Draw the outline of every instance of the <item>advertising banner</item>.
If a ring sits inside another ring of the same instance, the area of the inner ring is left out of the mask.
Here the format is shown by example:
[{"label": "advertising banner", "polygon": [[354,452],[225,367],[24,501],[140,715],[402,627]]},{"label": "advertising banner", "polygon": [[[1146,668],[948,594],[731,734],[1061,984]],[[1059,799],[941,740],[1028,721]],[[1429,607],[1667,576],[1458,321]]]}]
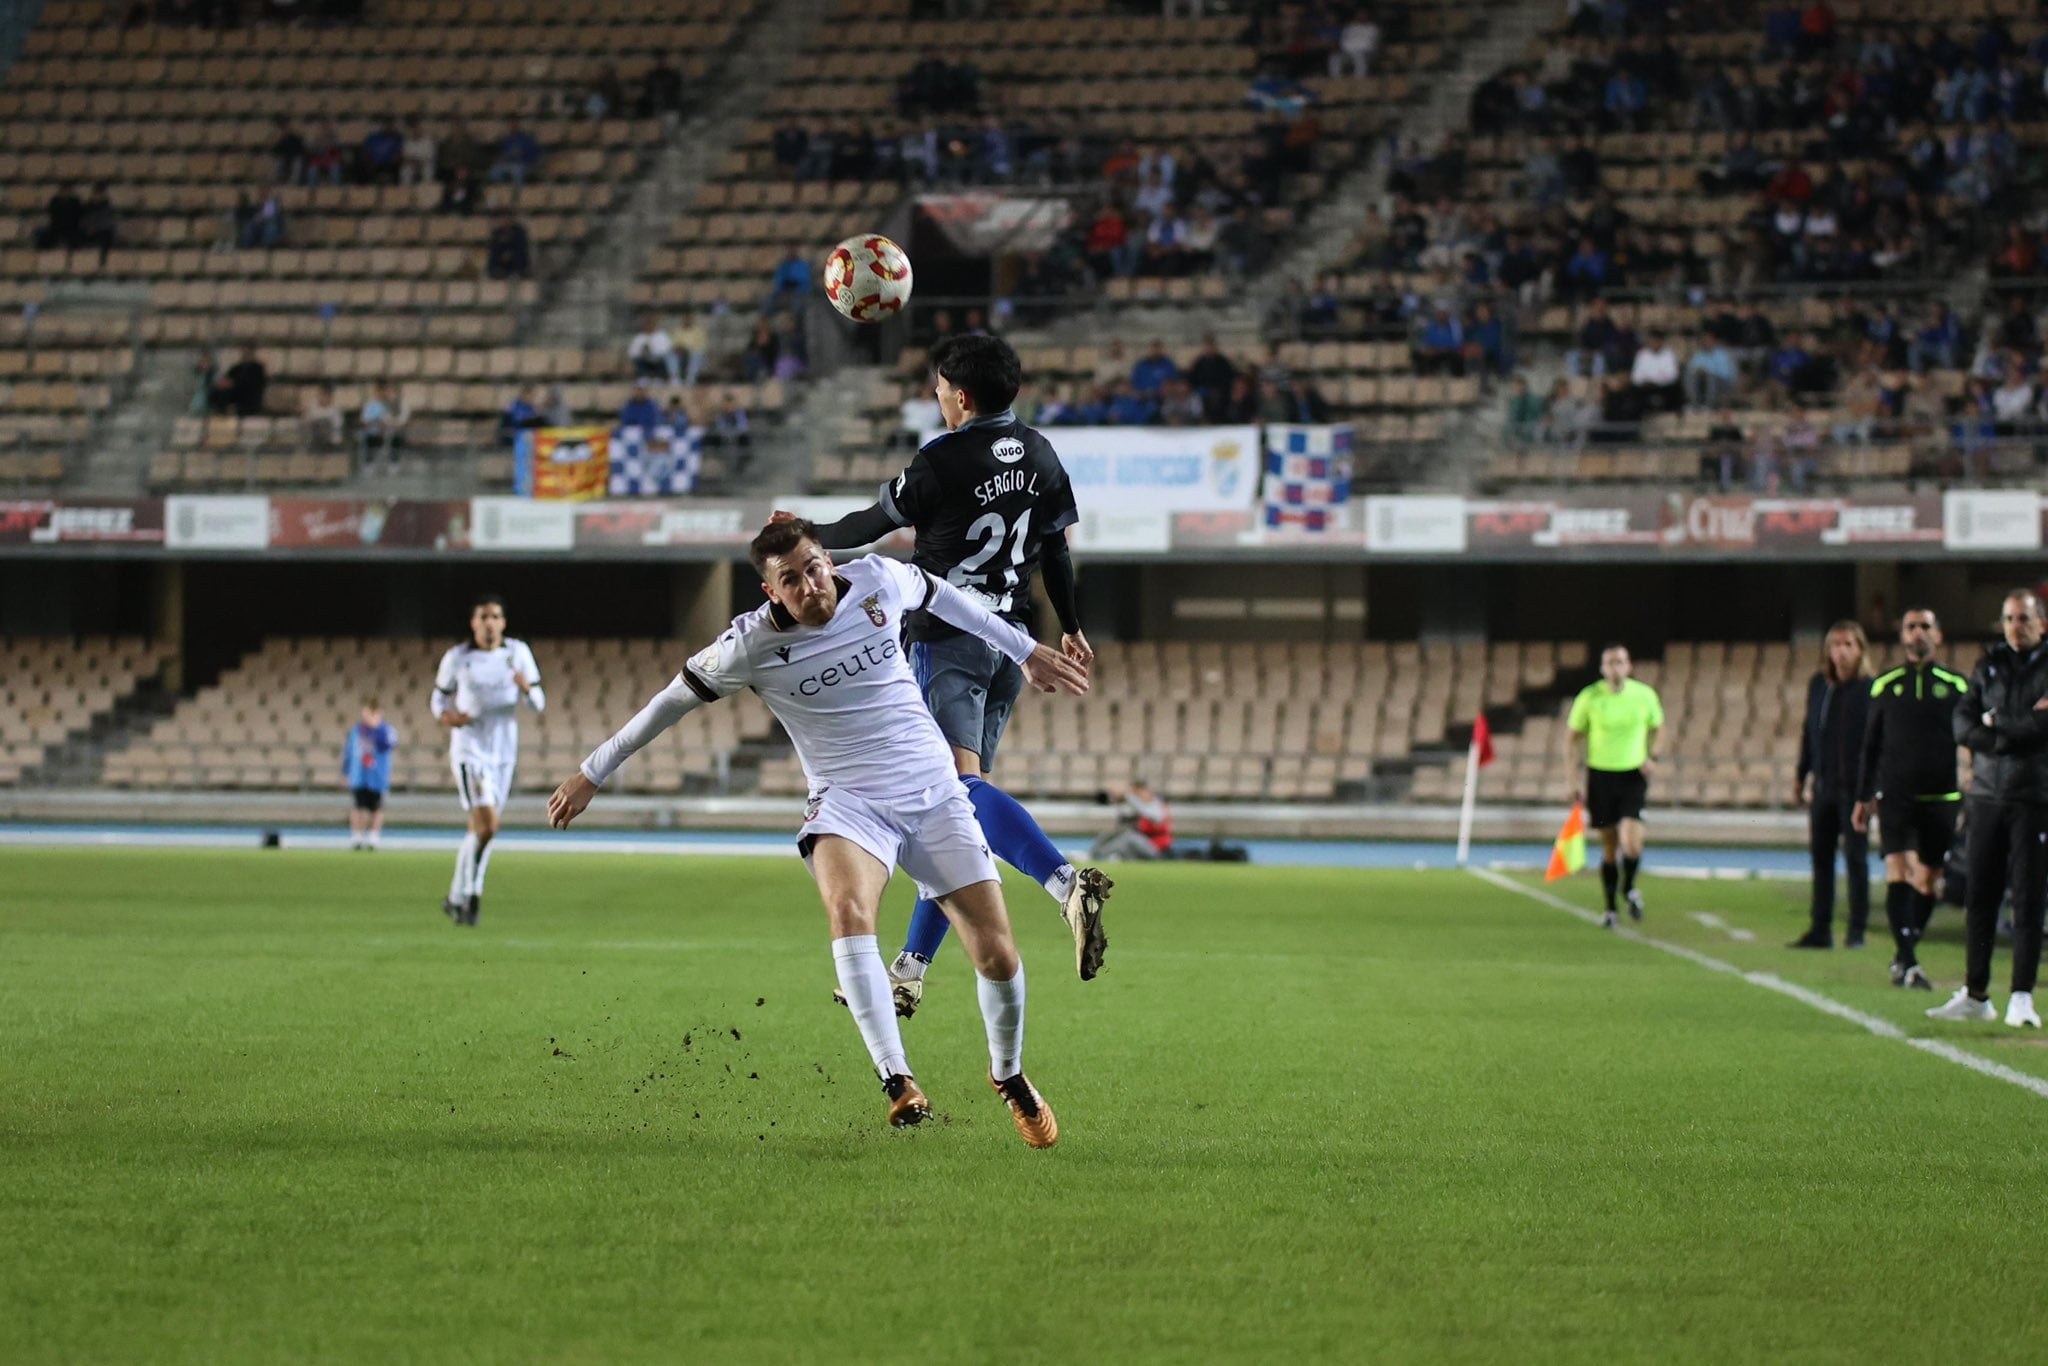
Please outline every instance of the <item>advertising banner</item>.
[{"label": "advertising banner", "polygon": [[561,501],[540,501],[517,497],[480,497],[472,500],[472,547],[481,551],[567,551],[575,548],[575,507]]},{"label": "advertising banner", "polygon": [[1397,554],[1462,554],[1468,546],[1467,505],[1463,498],[1452,496],[1377,496],[1365,498],[1365,546],[1368,551]]},{"label": "advertising banner", "polygon": [[1058,427],[1051,435],[1081,508],[1113,512],[1181,513],[1249,509],[1257,499],[1264,451],[1258,426],[1164,428]]},{"label": "advertising banner", "polygon": [[268,548],[270,537],[270,499],[262,496],[173,496],[165,499],[166,544],[172,548],[222,550],[262,550]]},{"label": "advertising banner", "polygon": [[2036,551],[2042,547],[2042,504],[2040,496],[2031,490],[2015,491],[1952,491],[1943,495],[1942,525],[1945,548],[1957,551]]}]

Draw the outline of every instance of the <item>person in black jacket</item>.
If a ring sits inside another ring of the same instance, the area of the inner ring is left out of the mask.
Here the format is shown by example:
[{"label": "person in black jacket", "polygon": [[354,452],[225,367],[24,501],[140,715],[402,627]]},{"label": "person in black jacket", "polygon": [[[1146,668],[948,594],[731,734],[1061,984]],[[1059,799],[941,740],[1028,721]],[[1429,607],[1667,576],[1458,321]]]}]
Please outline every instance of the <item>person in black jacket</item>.
[{"label": "person in black jacket", "polygon": [[1865,831],[1872,813],[1878,816],[1887,883],[1886,912],[1896,948],[1890,972],[1892,985],[1930,991],[1933,985],[1918,963],[1916,948],[1935,907],[1934,882],[1954,839],[1960,801],[1952,720],[1957,700],[1969,691],[1969,680],[1942,667],[1934,658],[1943,638],[1935,613],[1915,607],[1902,615],[1899,632],[1907,663],[1878,676],[1871,686],[1853,825]]},{"label": "person in black jacket", "polygon": [[1974,753],[1967,816],[1966,982],[1947,1003],[1926,1012],[1930,1018],[1965,1021],[1998,1018],[1988,995],[1999,905],[2009,892],[2013,907],[2012,993],[2004,1019],[2010,1027],[2041,1027],[2032,999],[2042,947],[2044,893],[2048,893],[2048,647],[2044,647],[2044,616],[2040,599],[2031,590],[2015,590],[2004,598],[2001,615],[2004,641],[1988,648],[1953,714],[1953,738]]},{"label": "person in black jacket", "polygon": [[1853,822],[1859,763],[1870,699],[1867,637],[1858,622],[1843,620],[1831,627],[1825,639],[1821,671],[1810,679],[1795,786],[1795,803],[1808,807],[1813,876],[1810,929],[1790,947],[1818,949],[1833,948],[1835,860],[1839,849],[1845,860],[1849,910],[1845,948],[1863,946],[1869,913],[1868,837]]}]

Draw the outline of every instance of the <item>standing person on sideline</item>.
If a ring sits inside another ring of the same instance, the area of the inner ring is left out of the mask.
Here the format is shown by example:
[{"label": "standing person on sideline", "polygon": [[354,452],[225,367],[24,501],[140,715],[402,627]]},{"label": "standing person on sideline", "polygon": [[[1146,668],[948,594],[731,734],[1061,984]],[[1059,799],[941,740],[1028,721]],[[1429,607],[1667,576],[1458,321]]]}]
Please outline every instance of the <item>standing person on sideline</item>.
[{"label": "standing person on sideline", "polygon": [[[960,589],[1002,619],[1029,631],[1033,577],[1043,566],[1047,595],[1061,624],[1063,653],[1085,667],[1094,660],[1075,605],[1075,578],[1065,533],[1079,518],[1070,482],[1050,442],[1017,419],[1011,407],[1022,382],[1021,363],[1009,343],[985,333],[944,338],[933,350],[934,394],[948,431],[925,445],[871,506],[818,529],[820,544],[829,549],[867,545],[905,526],[917,531],[912,564]],[[1098,974],[1107,943],[1101,917],[1113,883],[1097,869],[1071,865],[1021,804],[986,779],[1024,679],[1002,653],[927,612],[910,616],[905,630],[918,683],[955,757],[956,768],[995,854],[1046,888],[1075,939],[1077,973],[1085,982]],[[947,931],[947,918],[930,898],[915,906],[903,950],[890,966],[899,1009],[907,1018],[921,1000],[925,974]]]},{"label": "standing person on sideline", "polygon": [[353,803],[350,820],[352,849],[378,849],[383,821],[382,805],[390,786],[392,758],[398,739],[395,728],[383,720],[378,700],[371,698],[363,701],[359,721],[351,727],[342,747],[341,765],[343,782],[352,791]]},{"label": "standing person on sideline", "polygon": [[1907,663],[1880,676],[1872,683],[1853,820],[1856,830],[1866,830],[1873,811],[1878,816],[1887,883],[1886,912],[1896,950],[1889,973],[1892,985],[1931,991],[1932,983],[1917,962],[1917,945],[1935,908],[1935,882],[1953,842],[1961,797],[1957,787],[1957,759],[1952,720],[1958,700],[1969,692],[1969,680],[1933,662],[1943,639],[1934,611],[1915,607],[1904,612],[1898,628]]},{"label": "standing person on sideline", "polygon": [[1848,901],[1847,949],[1864,946],[1869,913],[1868,840],[1865,827],[1854,822],[1859,763],[1871,697],[1868,640],[1861,625],[1845,619],[1834,624],[1825,636],[1821,669],[1810,679],[1795,784],[1795,804],[1808,807],[1812,867],[1810,928],[1789,947],[1804,949],[1833,948],[1835,861],[1839,851],[1845,863]]},{"label": "standing person on sideline", "polygon": [[1601,870],[1605,908],[1603,927],[1613,929],[1617,923],[1617,883],[1633,920],[1643,919],[1643,899],[1636,883],[1644,842],[1643,816],[1648,780],[1654,770],[1664,714],[1656,690],[1632,678],[1632,661],[1627,647],[1617,644],[1604,647],[1600,660],[1601,680],[1585,687],[1574,700],[1566,724],[1567,771],[1587,775],[1569,792],[1571,804],[1586,803],[1588,825],[1600,834],[1603,854]]},{"label": "standing person on sideline", "polygon": [[789,732],[811,787],[797,847],[816,883],[830,924],[837,979],[888,1098],[891,1125],[920,1124],[932,1111],[907,1061],[875,932],[880,898],[897,865],[953,919],[974,969],[990,1055],[990,1080],[1029,1147],[1049,1147],[1058,1139],[1057,1119],[1022,1071],[1026,984],[990,851],[965,790],[957,781],[947,741],[921,698],[899,640],[904,617],[926,611],[998,651],[1038,689],[1079,694],[1088,688],[1086,667],[1006,623],[961,589],[884,556],[866,556],[837,568],[806,520],[772,521],[749,546],[768,603],[741,616],[558,788],[548,803],[551,826],[565,829],[627,758],[692,710],[751,686]]},{"label": "standing person on sideline", "polygon": [[1989,646],[1953,711],[1953,738],[1974,754],[1967,817],[1966,982],[1946,1004],[1926,1011],[1928,1017],[1946,1020],[1993,1020],[1998,1015],[1988,995],[1999,904],[2010,893],[2013,919],[2012,992],[2004,1019],[2009,1027],[2041,1027],[2032,998],[2042,947],[2044,893],[2048,893],[2048,648],[2044,648],[2044,608],[2034,592],[2022,589],[2008,594],[2001,605],[2002,641]]},{"label": "standing person on sideline", "polygon": [[518,753],[518,705],[522,697],[536,713],[546,708],[537,663],[525,642],[507,637],[505,609],[499,596],[486,593],[473,604],[469,640],[450,648],[440,660],[430,705],[435,721],[449,731],[451,763],[468,823],[443,911],[458,925],[477,925],[491,844],[499,828],[499,813],[510,794]]}]

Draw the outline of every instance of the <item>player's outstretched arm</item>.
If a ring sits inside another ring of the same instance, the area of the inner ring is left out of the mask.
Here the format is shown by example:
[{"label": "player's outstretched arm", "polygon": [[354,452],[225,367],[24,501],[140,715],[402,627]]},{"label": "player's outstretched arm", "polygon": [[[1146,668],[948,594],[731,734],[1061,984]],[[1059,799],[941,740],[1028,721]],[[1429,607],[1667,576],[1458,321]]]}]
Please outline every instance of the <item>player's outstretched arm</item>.
[{"label": "player's outstretched arm", "polygon": [[580,770],[561,783],[550,797],[547,806],[550,827],[557,829],[566,829],[572,821],[586,809],[599,790],[597,784],[593,783]]},{"label": "player's outstretched arm", "polygon": [[668,686],[655,695],[629,722],[588,756],[577,773],[562,782],[549,800],[549,818],[552,828],[563,829],[589,805],[599,789],[631,756],[692,711],[717,695],[686,666]]},{"label": "player's outstretched arm", "polygon": [[[878,502],[830,523],[817,526],[814,537],[822,547],[828,550],[852,549],[878,542],[903,526]],[[771,523],[795,519],[795,514],[778,510],[771,515]]]}]

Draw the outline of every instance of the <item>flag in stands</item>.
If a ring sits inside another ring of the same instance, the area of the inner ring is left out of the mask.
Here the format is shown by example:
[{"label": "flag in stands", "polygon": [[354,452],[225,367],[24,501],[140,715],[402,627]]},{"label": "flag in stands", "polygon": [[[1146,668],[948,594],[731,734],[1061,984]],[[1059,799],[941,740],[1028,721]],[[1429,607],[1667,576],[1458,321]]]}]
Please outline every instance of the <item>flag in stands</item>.
[{"label": "flag in stands", "polygon": [[1348,426],[1300,426],[1272,424],[1265,428],[1266,461],[1263,493],[1265,525],[1270,528],[1291,527],[1318,533],[1329,529],[1335,510],[1348,502],[1351,487],[1353,430]]},{"label": "flag in stands", "polygon": [[1496,757],[1489,724],[1483,712],[1475,718],[1471,744],[1478,766],[1483,767],[1493,762]]},{"label": "flag in stands", "polygon": [[701,470],[703,433],[701,427],[685,426],[681,431],[667,424],[648,429],[636,425],[619,427],[613,434],[610,452],[609,494],[613,497],[678,496],[694,493]]},{"label": "flag in stands", "polygon": [[1585,865],[1585,830],[1583,808],[1576,803],[1572,808],[1554,844],[1551,858],[1545,877],[1546,882],[1558,880],[1582,869]]},{"label": "flag in stands", "polygon": [[605,497],[609,487],[611,433],[602,427],[544,428],[520,433],[515,450],[515,489],[520,495],[537,499],[587,500]]}]

